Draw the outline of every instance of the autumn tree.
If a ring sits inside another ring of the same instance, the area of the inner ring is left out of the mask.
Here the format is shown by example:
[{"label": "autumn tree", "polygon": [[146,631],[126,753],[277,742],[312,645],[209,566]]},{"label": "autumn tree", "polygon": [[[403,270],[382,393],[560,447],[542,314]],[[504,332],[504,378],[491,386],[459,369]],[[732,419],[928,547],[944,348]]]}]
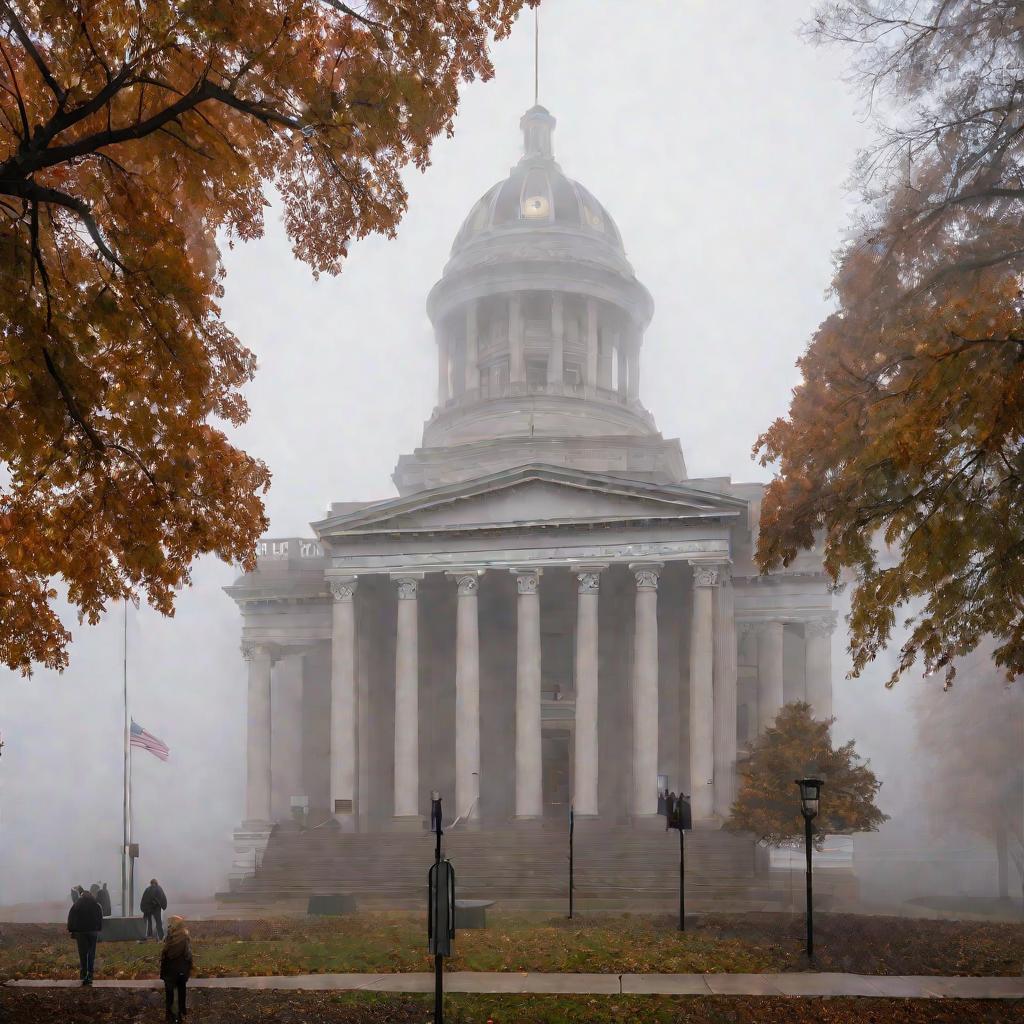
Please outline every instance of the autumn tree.
[{"label": "autumn tree", "polygon": [[984,642],[959,665],[959,675],[969,685],[959,685],[946,692],[927,689],[915,695],[914,706],[919,750],[927,770],[921,796],[935,827],[946,833],[959,829],[975,834],[993,846],[999,894],[1004,898],[1009,896],[1011,875],[1019,891],[1024,890],[1024,764],[1021,756],[1024,749],[1024,679],[1008,684],[990,659],[990,642]]},{"label": "autumn tree", "polygon": [[866,762],[857,755],[853,740],[837,748],[833,748],[830,733],[834,718],[820,721],[812,718],[810,704],[795,701],[781,708],[774,723],[752,743],[748,757],[738,764],[739,790],[725,827],[733,831],[750,832],[767,845],[777,846],[805,833],[796,782],[812,767],[825,782],[818,816],[815,820],[815,845],[821,850],[825,835],[876,830],[888,817],[879,810],[875,802],[881,784]]},{"label": "autumn tree", "polygon": [[878,141],[858,162],[855,177],[865,200],[849,241],[838,254],[833,290],[837,308],[819,327],[799,364],[801,375],[786,418],[777,420],[754,445],[765,465],[777,463],[779,474],[765,492],[757,557],[763,570],[778,567],[822,536],[828,574],[852,579],[850,642],[853,675],[857,675],[899,628],[907,631],[889,686],[919,658],[927,674],[939,670],[951,684],[957,658],[974,648],[985,634],[997,638],[994,658],[1011,677],[1024,672],[1024,302],[1021,286],[1024,267],[1024,9],[1014,0],[842,0],[821,5],[807,33],[817,42],[838,42],[851,50],[853,76],[878,119]]},{"label": "autumn tree", "polygon": [[294,253],[316,273],[338,274],[352,241],[375,231],[392,235],[407,203],[400,173],[408,165],[425,168],[433,138],[452,129],[460,82],[490,77],[489,40],[506,34],[525,0],[434,0],[406,4],[379,0],[212,0],[134,3],[108,0],[0,0],[0,663],[26,672],[35,662],[62,669],[69,637],[54,611],[54,581],[61,578],[80,613],[94,623],[109,601],[141,595],[164,614],[172,612],[174,587],[187,582],[192,559],[205,551],[252,566],[255,540],[266,525],[261,498],[269,483],[268,467],[230,445],[222,427],[244,421],[248,410],[239,389],[254,376],[255,358],[223,323],[219,304],[224,273],[216,238],[249,240],[262,234],[267,190],[276,189]]}]

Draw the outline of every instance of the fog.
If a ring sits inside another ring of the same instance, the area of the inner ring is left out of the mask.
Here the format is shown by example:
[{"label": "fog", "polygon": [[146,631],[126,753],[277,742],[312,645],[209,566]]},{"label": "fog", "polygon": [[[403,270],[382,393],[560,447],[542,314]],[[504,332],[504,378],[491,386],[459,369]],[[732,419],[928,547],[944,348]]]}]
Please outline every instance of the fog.
[{"label": "fog", "polygon": [[[609,0],[546,0],[541,16],[540,100],[558,118],[554,151],[562,167],[598,197],[616,219],[637,274],[655,297],[655,318],[645,340],[640,395],[666,437],[680,437],[690,475],[768,479],[749,454],[757,434],[785,410],[796,377],[795,361],[826,312],[833,257],[854,205],[843,182],[871,127],[841,79],[843,54],[809,48],[795,33],[809,3],[741,0],[724,13],[713,0],[647,0],[624,7]],[[227,251],[226,320],[260,359],[258,377],[248,390],[253,416],[235,440],[270,465],[275,477],[267,502],[272,536],[305,535],[331,502],[392,496],[390,475],[399,454],[413,450],[434,402],[435,351],[423,301],[442,269],[455,233],[473,202],[519,159],[519,117],[532,103],[532,16],[495,50],[496,79],[465,88],[454,139],[439,139],[427,173],[408,173],[409,209],[395,240],[372,238],[354,245],[341,278],[316,281],[292,256],[275,210],[268,210],[266,238]],[[231,861],[230,835],[243,816],[245,665],[239,653],[240,616],[222,589],[236,573],[213,559],[200,562],[172,620],[145,609],[128,611],[127,664],[132,717],[171,747],[169,763],[135,751],[134,828],[141,847],[140,878],[159,877],[171,897],[207,897],[225,885]],[[97,627],[79,626],[70,612],[64,618],[75,635],[67,672],[0,676],[0,905],[62,898],[73,882],[119,881],[122,733],[122,609],[115,607]],[[883,689],[889,662],[845,683],[845,638],[834,635],[836,740],[854,737],[884,782],[881,806],[894,818],[872,848],[902,850],[924,842],[923,815],[914,809],[921,770],[911,745],[913,675],[893,691]]]}]

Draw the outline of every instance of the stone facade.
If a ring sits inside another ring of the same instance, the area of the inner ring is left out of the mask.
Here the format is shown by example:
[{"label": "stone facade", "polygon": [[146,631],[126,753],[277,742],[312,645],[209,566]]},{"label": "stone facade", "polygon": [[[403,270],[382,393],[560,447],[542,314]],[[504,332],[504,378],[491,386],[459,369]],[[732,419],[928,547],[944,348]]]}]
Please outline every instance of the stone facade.
[{"label": "stone facade", "polygon": [[563,174],[553,158],[554,119],[539,106],[524,115],[525,156],[515,169],[472,208],[428,303],[438,347],[438,402],[418,450],[399,459],[394,476],[399,496],[372,503],[337,503],[313,527],[316,537],[261,540],[257,568],[227,589],[243,613],[243,648],[249,664],[246,835],[255,835],[306,800],[314,823],[332,816],[346,829],[423,828],[431,790],[440,790],[450,814],[483,827],[568,813],[640,826],[655,819],[659,778],[690,795],[697,826],[714,827],[727,813],[734,795],[737,755],[786,700],[808,699],[820,715],[832,712],[829,641],[835,615],[818,553],[806,553],[785,572],[760,577],[752,560],[762,485],[688,477],[678,441],[661,437],[640,398],[640,353],[654,305],[626,259],[615,223],[592,195]]}]

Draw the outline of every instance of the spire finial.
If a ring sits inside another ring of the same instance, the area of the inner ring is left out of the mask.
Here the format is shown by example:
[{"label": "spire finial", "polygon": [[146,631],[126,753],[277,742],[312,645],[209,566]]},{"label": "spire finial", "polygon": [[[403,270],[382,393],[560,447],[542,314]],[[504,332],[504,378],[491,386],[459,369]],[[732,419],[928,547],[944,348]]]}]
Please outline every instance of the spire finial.
[{"label": "spire finial", "polygon": [[535,59],[535,91],[534,104],[536,107],[539,103],[539,8],[534,8],[535,22],[535,51],[534,55]]}]

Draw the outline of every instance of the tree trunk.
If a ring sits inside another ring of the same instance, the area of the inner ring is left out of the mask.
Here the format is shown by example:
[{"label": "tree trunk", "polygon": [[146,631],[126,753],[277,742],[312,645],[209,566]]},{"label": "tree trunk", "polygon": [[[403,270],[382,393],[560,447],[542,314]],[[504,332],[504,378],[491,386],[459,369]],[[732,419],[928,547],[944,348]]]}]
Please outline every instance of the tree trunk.
[{"label": "tree trunk", "polygon": [[1007,900],[1009,896],[1008,857],[1008,837],[1006,828],[1002,826],[997,826],[995,832],[995,840],[997,861],[998,895],[1001,900]]}]

